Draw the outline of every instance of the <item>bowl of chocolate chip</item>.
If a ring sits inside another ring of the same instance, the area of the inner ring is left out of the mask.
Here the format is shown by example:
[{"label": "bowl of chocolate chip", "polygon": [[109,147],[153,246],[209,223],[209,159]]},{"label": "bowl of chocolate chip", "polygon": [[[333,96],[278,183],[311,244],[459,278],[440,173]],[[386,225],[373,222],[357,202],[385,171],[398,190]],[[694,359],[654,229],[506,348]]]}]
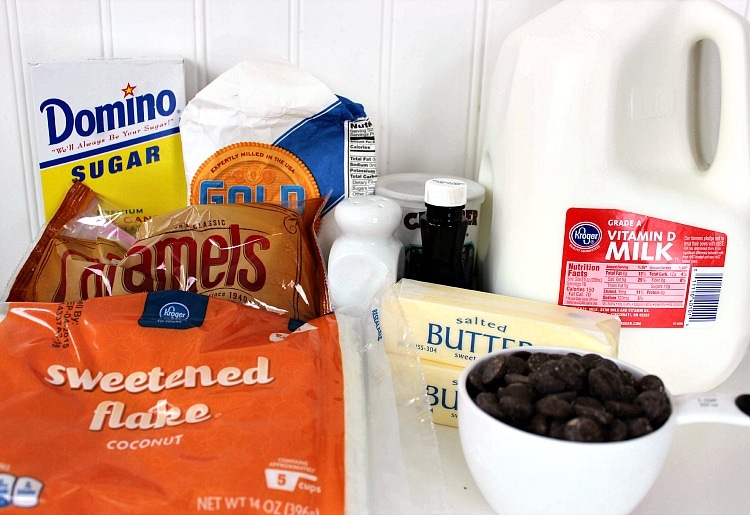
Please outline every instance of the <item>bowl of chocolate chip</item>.
[{"label": "bowl of chocolate chip", "polygon": [[[715,421],[750,425],[750,395],[729,398],[708,394],[672,396],[660,378],[645,372],[620,360],[590,353],[579,353],[566,348],[527,347],[523,349],[507,349],[484,356],[465,369],[459,379],[458,424],[461,446],[471,474],[486,500],[499,513],[583,513],[602,514],[631,512],[647,494],[662,469],[677,424],[683,422]],[[718,409],[705,410],[707,403]]]}]

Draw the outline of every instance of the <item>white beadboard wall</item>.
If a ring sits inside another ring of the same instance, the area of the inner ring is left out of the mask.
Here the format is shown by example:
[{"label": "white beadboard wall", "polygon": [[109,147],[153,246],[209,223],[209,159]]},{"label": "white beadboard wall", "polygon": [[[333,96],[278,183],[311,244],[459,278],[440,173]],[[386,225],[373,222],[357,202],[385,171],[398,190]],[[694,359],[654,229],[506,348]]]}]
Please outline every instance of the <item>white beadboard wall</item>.
[{"label": "white beadboard wall", "polygon": [[[39,234],[43,223],[29,126],[30,94],[28,63],[41,61],[164,55],[180,55],[185,58],[187,99],[236,62],[253,57],[280,57],[297,64],[320,78],[335,92],[363,104],[376,128],[379,174],[432,171],[474,177],[479,133],[479,111],[496,54],[505,36],[516,27],[560,0],[0,0],[0,219],[4,230],[0,250],[0,286],[3,290]],[[722,0],[723,4],[746,17],[750,0]]]}]

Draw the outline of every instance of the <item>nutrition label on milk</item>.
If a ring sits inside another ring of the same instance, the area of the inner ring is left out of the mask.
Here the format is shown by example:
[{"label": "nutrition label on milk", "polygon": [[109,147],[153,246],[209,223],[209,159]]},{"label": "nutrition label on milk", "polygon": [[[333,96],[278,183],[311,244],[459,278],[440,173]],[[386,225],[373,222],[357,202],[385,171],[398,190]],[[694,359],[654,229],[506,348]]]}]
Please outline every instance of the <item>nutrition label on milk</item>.
[{"label": "nutrition label on milk", "polygon": [[667,265],[596,263],[568,262],[564,291],[564,304],[569,305],[592,305],[606,307],[674,307],[679,308],[684,307],[689,284],[690,264]]},{"label": "nutrition label on milk", "polygon": [[559,301],[561,305],[618,315],[625,327],[708,327],[716,321],[722,284],[727,241],[723,233],[680,224],[633,213],[609,209],[570,208],[566,218],[566,244],[563,254]]}]

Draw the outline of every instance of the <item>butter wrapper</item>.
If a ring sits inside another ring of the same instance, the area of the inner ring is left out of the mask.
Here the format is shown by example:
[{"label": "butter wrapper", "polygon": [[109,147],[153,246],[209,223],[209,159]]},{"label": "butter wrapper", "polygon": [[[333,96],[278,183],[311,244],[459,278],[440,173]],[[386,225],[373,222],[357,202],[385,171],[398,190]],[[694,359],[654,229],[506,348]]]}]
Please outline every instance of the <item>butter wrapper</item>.
[{"label": "butter wrapper", "polygon": [[185,206],[186,187],[178,120],[185,106],[184,66],[181,57],[134,59],[100,59],[30,64],[32,88],[32,121],[35,126],[36,156],[43,199],[45,222],[50,220],[73,182],[81,181],[120,211],[116,222],[124,229],[133,233],[140,224],[155,215],[165,213]]},{"label": "butter wrapper", "polygon": [[425,391],[430,410],[433,423],[453,427],[458,427],[458,382],[464,367],[449,365],[427,360],[420,360],[425,381]]},{"label": "butter wrapper", "polygon": [[382,299],[381,322],[384,344],[388,352],[399,352],[406,348],[415,348],[421,359],[462,367],[472,362],[481,356],[499,349],[534,346],[556,346],[591,352],[613,357],[617,356],[621,323],[617,316],[500,295],[402,279],[388,290]]}]

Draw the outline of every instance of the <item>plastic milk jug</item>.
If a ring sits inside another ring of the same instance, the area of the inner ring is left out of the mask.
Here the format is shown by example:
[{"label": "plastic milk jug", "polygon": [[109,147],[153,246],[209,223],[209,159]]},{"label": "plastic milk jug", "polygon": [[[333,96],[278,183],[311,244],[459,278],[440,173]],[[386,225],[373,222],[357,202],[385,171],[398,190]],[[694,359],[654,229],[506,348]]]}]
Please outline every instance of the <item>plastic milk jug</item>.
[{"label": "plastic milk jug", "polygon": [[[483,146],[478,181],[488,190],[480,236],[480,288],[496,293],[617,314],[623,322],[618,357],[663,378],[672,393],[709,390],[727,378],[743,358],[750,338],[750,129],[747,21],[713,0],[565,0],[512,32],[502,45],[493,73],[484,118]],[[714,77],[706,75],[699,48],[715,49]],[[716,104],[713,130],[709,119],[711,97]],[[713,79],[715,85],[713,98],[708,87]]]}]

